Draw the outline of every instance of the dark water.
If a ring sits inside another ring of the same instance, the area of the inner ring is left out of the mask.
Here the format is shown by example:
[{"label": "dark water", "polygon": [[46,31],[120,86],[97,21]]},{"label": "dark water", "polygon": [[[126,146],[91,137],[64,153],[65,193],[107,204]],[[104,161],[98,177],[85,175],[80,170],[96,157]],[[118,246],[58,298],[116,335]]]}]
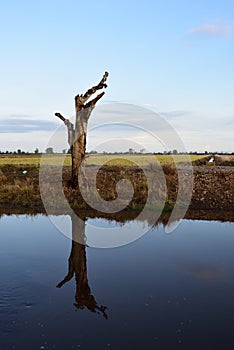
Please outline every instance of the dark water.
[{"label": "dark water", "polygon": [[[19,216],[3,216],[0,220],[0,267],[1,273],[0,296],[0,350],[17,349],[148,349],[234,349],[234,224],[211,221],[194,221],[186,220],[170,235],[166,235],[162,225],[149,231],[145,236],[133,243],[119,248],[105,249],[92,248],[75,245],[56,230],[47,217],[39,215],[35,217]],[[68,257],[73,265],[73,278],[70,270],[70,275],[63,281],[68,272]]]}]

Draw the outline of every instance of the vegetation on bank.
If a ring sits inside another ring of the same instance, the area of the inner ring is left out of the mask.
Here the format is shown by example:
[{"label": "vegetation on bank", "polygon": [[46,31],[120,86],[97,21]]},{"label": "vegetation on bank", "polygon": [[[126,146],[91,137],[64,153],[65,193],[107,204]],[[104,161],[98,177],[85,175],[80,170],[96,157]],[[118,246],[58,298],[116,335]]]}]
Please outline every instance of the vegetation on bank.
[{"label": "vegetation on bank", "polygon": [[[97,174],[97,178],[93,175],[97,169],[97,166],[88,166],[86,174],[87,178],[93,178],[93,182],[97,180],[97,186],[100,196],[107,201],[117,198],[116,185],[120,179],[127,179],[132,183],[134,190],[134,195],[132,200],[127,207],[135,210],[142,209],[147,199],[148,191],[148,184],[144,172],[148,170],[147,177],[152,183],[159,196],[165,194],[164,189],[159,186],[161,173],[157,170],[161,167],[153,166],[153,162],[149,162],[150,166],[146,167],[142,165],[143,171],[140,167],[129,165],[111,165],[110,163],[101,167]],[[39,184],[39,167],[38,158],[34,157],[37,162],[35,165],[27,164],[17,165],[11,164],[8,157],[8,164],[0,165],[0,207],[19,208],[28,208],[42,211],[44,207],[41,198]],[[201,197],[197,203],[198,208],[200,203],[205,201],[208,193],[210,198],[210,202],[212,202],[212,194],[204,187],[204,195],[201,189],[209,182],[213,183],[215,178],[220,185],[226,178],[226,189],[225,196],[229,197],[229,202],[233,200],[229,190],[232,188],[232,175],[224,175],[222,168],[216,167],[208,167],[205,165],[210,156],[205,156],[194,161],[194,165],[204,165],[196,167],[197,177],[202,180],[197,189],[197,195]],[[176,200],[178,184],[177,173],[175,164],[166,161],[169,159],[164,158],[164,163],[162,167],[165,176],[167,188],[165,210],[171,210]],[[63,190],[72,207],[78,209],[90,209],[83,199],[78,190],[72,189],[69,185],[69,180],[71,177],[71,170],[69,166],[63,166]],[[56,205],[57,198],[56,168],[58,168],[49,162],[52,158],[48,157],[48,166],[46,165],[50,179],[45,184],[48,188],[48,193],[52,206]],[[219,158],[215,158],[215,162],[219,162],[219,165],[232,165],[233,158],[223,158],[219,156]],[[156,207],[161,204],[151,198],[152,207]],[[207,182],[202,174],[208,172],[209,181]],[[227,172],[231,174],[233,167],[226,167]],[[179,155],[177,160],[182,159]]]},{"label": "vegetation on bank", "polygon": [[[160,189],[160,181],[159,176],[163,176],[162,172],[158,173],[156,168],[152,169],[147,169],[148,173],[147,179],[143,171],[143,170],[135,166],[102,166],[98,171],[96,179],[95,174],[97,167],[87,167],[86,176],[93,179],[100,195],[104,200],[109,201],[117,198],[116,185],[120,180],[125,179],[130,181],[134,189],[134,196],[128,207],[132,209],[141,209],[144,205],[147,199],[148,193],[148,181],[151,181],[156,191],[160,191],[162,197],[165,193],[165,189]],[[1,206],[21,207],[39,208],[43,208],[43,204],[41,200],[39,184],[39,167],[31,166],[25,166],[5,165],[0,167],[0,192]],[[75,208],[90,209],[84,200],[78,189],[70,188],[69,181],[71,177],[71,171],[70,167],[63,167],[63,190],[71,206]],[[59,201],[57,192],[59,179],[58,178],[57,167],[53,166],[49,166],[46,170],[46,178],[43,184],[46,188],[51,206],[56,207],[62,205]],[[165,164],[163,167],[170,191],[168,189],[166,204],[166,209],[172,208],[170,207],[176,197],[176,187],[177,179],[176,168],[171,164]],[[160,203],[156,203],[152,200],[152,205],[160,205]],[[131,192],[128,197],[131,198]],[[161,180],[162,186],[164,182]]]}]

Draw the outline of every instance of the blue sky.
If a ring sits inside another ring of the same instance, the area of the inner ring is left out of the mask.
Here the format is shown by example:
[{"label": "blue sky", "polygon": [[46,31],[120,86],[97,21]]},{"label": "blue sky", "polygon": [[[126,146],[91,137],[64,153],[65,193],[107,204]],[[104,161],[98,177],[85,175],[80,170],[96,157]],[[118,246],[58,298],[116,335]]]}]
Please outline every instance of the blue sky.
[{"label": "blue sky", "polygon": [[[56,110],[67,116],[74,115],[74,95],[81,93],[98,81],[106,70],[110,73],[106,94],[99,104],[116,101],[147,107],[162,115],[177,131],[189,150],[206,150],[233,151],[234,103],[233,95],[234,77],[234,1],[198,1],[194,2],[182,1],[88,1],[42,1],[38,2],[34,1],[1,1],[0,26],[0,41],[1,45],[0,66],[1,85],[0,104],[0,150],[21,148],[27,150],[32,150],[38,147],[43,150],[47,144],[51,133],[60,123],[53,115]],[[96,135],[97,141],[103,142],[104,131]],[[155,151],[153,144],[148,147]],[[67,146],[65,142],[61,149]]]}]

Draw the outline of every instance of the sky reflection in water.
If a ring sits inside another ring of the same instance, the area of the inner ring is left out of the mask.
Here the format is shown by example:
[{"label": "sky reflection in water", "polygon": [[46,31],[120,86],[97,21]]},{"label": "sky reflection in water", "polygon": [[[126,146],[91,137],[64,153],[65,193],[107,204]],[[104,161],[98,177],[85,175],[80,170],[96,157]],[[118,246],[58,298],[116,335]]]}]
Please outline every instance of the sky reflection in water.
[{"label": "sky reflection in water", "polygon": [[[39,215],[34,217],[26,216],[3,216],[0,220],[0,266],[1,272],[0,303],[1,349],[110,349],[156,349],[234,349],[233,325],[234,321],[234,284],[233,280],[234,274],[234,224],[226,222],[184,220],[180,226],[170,235],[166,235],[162,224],[148,232],[145,236],[133,243],[119,248],[105,249],[90,248],[73,242],[59,233],[52,225],[46,216]],[[103,219],[96,219],[96,225],[100,225]],[[105,225],[121,225],[112,221]],[[88,219],[94,224],[94,219]]]}]

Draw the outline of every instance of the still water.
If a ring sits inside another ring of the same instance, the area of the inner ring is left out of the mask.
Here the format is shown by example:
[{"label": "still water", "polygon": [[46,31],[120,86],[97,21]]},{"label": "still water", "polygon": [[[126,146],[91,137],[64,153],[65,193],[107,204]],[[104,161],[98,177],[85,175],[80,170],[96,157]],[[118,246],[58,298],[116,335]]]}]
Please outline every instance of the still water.
[{"label": "still water", "polygon": [[[119,248],[103,249],[86,247],[73,242],[58,232],[46,216],[13,216],[3,216],[0,220],[0,350],[17,349],[62,349],[164,349],[213,349],[234,349],[234,223],[225,222],[184,220],[172,234],[167,235],[161,223],[135,242]],[[122,227],[130,223],[122,224],[112,221],[111,225]],[[100,225],[100,219],[87,219],[95,224]]]}]

